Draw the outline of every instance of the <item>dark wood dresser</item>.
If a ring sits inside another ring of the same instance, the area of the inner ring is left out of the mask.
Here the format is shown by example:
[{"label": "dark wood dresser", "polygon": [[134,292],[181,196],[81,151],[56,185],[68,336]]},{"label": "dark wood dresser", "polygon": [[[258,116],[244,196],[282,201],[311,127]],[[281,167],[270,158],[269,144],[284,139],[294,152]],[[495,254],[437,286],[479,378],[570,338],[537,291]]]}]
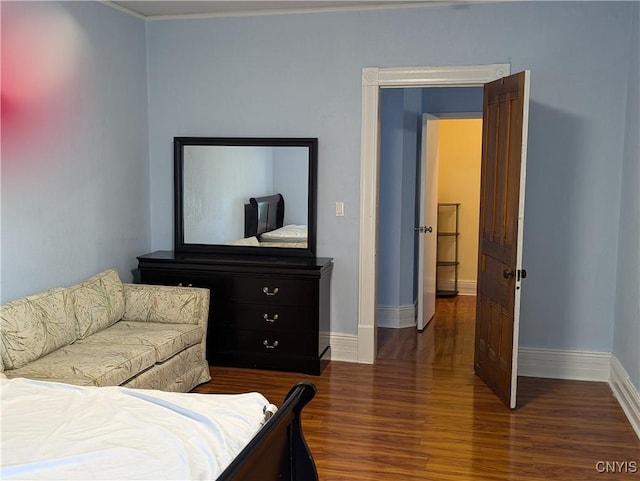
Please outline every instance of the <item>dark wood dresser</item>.
[{"label": "dark wood dresser", "polygon": [[329,336],[330,328],[330,282],[333,265],[332,258],[264,257],[258,256],[206,254],[159,251],[137,257],[141,283],[151,284],[193,286],[209,288],[211,293],[207,339],[207,357],[209,364],[240,367],[293,371],[319,375],[327,364],[330,356]]}]

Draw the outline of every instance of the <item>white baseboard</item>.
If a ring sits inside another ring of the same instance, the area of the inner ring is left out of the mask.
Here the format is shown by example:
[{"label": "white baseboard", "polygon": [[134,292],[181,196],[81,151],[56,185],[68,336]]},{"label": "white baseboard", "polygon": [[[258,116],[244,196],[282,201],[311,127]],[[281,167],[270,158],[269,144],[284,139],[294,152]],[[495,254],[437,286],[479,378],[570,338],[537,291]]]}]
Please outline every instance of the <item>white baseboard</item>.
[{"label": "white baseboard", "polygon": [[343,334],[339,333],[331,333],[330,336],[331,356],[331,360],[358,363],[358,336],[356,335]]},{"label": "white baseboard", "polygon": [[575,380],[608,382],[610,375],[611,353],[584,351],[574,351],[532,348],[519,348],[518,353],[518,375],[523,376]]},{"label": "white baseboard", "polygon": [[640,393],[632,383],[628,374],[615,355],[611,356],[611,375],[609,380],[609,384],[614,394],[639,439],[640,437]]},{"label": "white baseboard", "polygon": [[[475,296],[477,291],[477,280],[458,280],[458,294],[464,296],[466,295]],[[438,281],[438,289],[451,291],[454,290],[454,280],[448,281]]]},{"label": "white baseboard", "polygon": [[377,306],[376,321],[378,327],[391,328],[399,328],[414,327],[416,324],[416,310],[415,305],[398,306]]}]

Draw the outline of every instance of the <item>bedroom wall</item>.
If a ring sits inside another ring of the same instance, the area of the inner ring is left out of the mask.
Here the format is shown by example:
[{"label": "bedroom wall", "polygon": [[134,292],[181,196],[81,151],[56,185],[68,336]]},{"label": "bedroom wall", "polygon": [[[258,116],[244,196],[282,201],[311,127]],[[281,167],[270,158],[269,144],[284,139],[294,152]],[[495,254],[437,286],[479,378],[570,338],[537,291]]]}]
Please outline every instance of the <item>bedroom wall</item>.
[{"label": "bedroom wall", "polygon": [[150,241],[145,25],[143,21],[96,2],[1,2],[2,44],[1,220],[1,264],[0,300],[4,302],[56,286],[72,284],[114,266],[124,280],[131,280],[136,256],[148,250]]},{"label": "bedroom wall", "polygon": [[[530,273],[522,297],[521,346],[610,352],[613,345],[613,327],[622,163],[632,4],[603,2],[517,2],[507,3],[323,14],[152,21],[148,25],[149,106],[152,249],[172,249],[172,198],[171,137],[178,135],[314,136],[319,138],[318,255],[335,257],[335,267],[332,286],[332,332],[350,334],[357,333],[361,70],[363,66],[458,65],[509,62],[513,72],[531,68],[532,74],[524,259]],[[334,217],[337,200],[345,201],[345,217]]]},{"label": "bedroom wall", "polygon": [[640,390],[640,215],[640,139],[637,134],[640,130],[640,60],[637,47],[640,43],[639,28],[640,4],[635,3],[633,14],[633,30],[630,38],[631,46],[636,50],[629,63],[627,87],[626,124],[624,143],[624,158],[622,170],[622,178],[619,235],[614,326],[614,339],[613,352],[625,368],[636,389]]}]

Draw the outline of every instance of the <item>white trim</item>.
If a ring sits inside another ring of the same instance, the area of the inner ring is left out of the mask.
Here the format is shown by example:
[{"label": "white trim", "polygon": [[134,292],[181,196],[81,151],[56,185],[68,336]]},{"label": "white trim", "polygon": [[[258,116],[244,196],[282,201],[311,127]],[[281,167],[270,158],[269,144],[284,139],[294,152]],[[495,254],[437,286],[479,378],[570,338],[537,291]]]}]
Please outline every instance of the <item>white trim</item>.
[{"label": "white trim", "polygon": [[379,143],[378,122],[379,108],[378,67],[362,69],[362,110],[361,141],[360,190],[359,262],[358,362],[372,364],[376,361],[377,337],[375,319],[377,267],[377,217],[378,195],[379,157]]},{"label": "white trim", "polygon": [[101,2],[101,3],[119,11],[120,11],[129,15],[140,19],[145,20],[148,18],[128,8],[114,2],[105,0]]},{"label": "white trim", "polygon": [[[371,5],[367,4],[359,5],[348,5],[342,6],[338,5],[294,8],[285,8],[279,7],[275,9],[262,9],[258,8],[251,10],[240,10],[221,12],[198,13],[188,14],[171,14],[143,16],[122,6],[114,7],[131,14],[151,21],[162,20],[172,20],[206,18],[218,18],[273,15],[307,14],[318,13],[330,13],[358,11],[400,9],[451,5],[448,1],[400,1],[396,2],[390,2],[380,5]],[[492,3],[485,0],[465,0],[469,3]],[[103,3],[109,4],[113,4],[113,2],[104,1]]]},{"label": "white trim", "polygon": [[358,362],[358,335],[335,333],[331,333],[330,336],[331,354],[330,356],[332,361],[340,361],[356,363]]},{"label": "white trim", "polygon": [[395,306],[377,306],[377,323],[378,327],[391,328],[399,328],[416,327],[416,306],[412,304],[413,305]]},{"label": "white trim", "polygon": [[[522,103],[523,107],[522,116],[522,126],[520,174],[517,231],[516,252],[516,271],[520,273],[522,269],[524,218],[526,174],[528,135],[529,104],[530,102],[530,71],[525,69],[524,74],[523,96]],[[521,296],[521,286],[522,280],[519,274],[516,278],[514,296],[513,323],[511,379],[510,400],[510,406],[513,410],[516,406],[519,347],[520,314]]]},{"label": "white trim", "polygon": [[611,355],[611,373],[609,383],[614,395],[619,403],[639,439],[640,437],[640,393],[631,381],[629,376],[625,369],[615,355]]},{"label": "white trim", "polygon": [[591,381],[608,382],[610,375],[611,354],[603,352],[562,350],[520,347],[519,352],[518,376]]},{"label": "white trim", "polygon": [[366,67],[362,69],[362,103],[360,179],[360,198],[358,312],[358,363],[374,363],[377,349],[375,309],[376,304],[377,230],[378,183],[379,169],[379,89],[385,87],[470,86],[479,86],[510,74],[510,64],[492,64],[486,65],[447,67],[416,67],[394,68]]},{"label": "white trim", "polygon": [[378,87],[385,88],[425,87],[434,86],[482,86],[486,83],[510,75],[510,64],[489,64],[487,65],[461,66],[423,67],[379,68],[378,76],[379,80]]}]

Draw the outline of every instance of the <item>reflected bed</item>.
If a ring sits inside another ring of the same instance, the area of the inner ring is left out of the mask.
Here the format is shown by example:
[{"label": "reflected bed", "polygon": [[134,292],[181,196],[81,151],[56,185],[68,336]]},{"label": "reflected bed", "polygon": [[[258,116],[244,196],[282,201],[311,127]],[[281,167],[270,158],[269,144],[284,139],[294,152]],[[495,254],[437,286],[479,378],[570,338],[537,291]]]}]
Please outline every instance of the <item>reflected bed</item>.
[{"label": "reflected bed", "polygon": [[227,243],[231,245],[243,245],[265,247],[308,248],[308,230],[306,225],[284,224],[285,203],[282,194],[278,193],[268,196],[250,198],[244,209],[245,219],[245,226],[244,239]]}]

